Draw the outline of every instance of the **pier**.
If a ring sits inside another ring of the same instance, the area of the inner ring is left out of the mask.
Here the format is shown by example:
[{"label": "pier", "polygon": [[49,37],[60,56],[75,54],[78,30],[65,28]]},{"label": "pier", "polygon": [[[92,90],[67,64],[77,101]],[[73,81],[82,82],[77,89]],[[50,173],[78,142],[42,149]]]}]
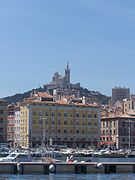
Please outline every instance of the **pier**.
[{"label": "pier", "polygon": [[[67,173],[84,174],[103,173],[107,174],[112,173],[135,173],[135,162],[101,162],[103,163],[95,162],[80,162],[70,163],[62,162],[52,164],[44,162],[19,162],[21,163],[13,162],[0,162],[0,174],[40,174],[59,173]],[[51,170],[51,164],[53,168]]]}]

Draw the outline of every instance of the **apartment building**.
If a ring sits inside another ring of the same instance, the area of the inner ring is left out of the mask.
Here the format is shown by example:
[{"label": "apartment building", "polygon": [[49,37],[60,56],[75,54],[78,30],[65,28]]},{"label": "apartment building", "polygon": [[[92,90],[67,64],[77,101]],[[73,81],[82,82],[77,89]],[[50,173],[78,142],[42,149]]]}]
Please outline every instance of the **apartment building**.
[{"label": "apartment building", "polygon": [[101,145],[112,145],[118,148],[134,148],[135,146],[135,114],[120,114],[118,115],[110,115],[101,118]]},{"label": "apartment building", "polygon": [[0,143],[4,143],[7,142],[7,105],[6,101],[0,100]]},{"label": "apartment building", "polygon": [[94,105],[87,104],[70,101],[61,100],[55,101],[53,100],[53,96],[49,95],[46,93],[36,92],[32,97],[28,99],[21,105],[20,110],[21,114],[20,115],[20,141],[22,147],[29,147],[27,146],[37,147],[43,145],[66,145],[69,147],[75,147],[98,146],[100,139],[100,111],[98,106]]},{"label": "apartment building", "polygon": [[131,98],[129,99],[125,99],[122,101],[117,101],[114,106],[115,107],[110,107],[114,110],[112,111],[118,111],[118,110],[125,114],[129,112],[130,111],[135,111],[135,100]]},{"label": "apartment building", "polygon": [[14,146],[16,147],[20,146],[20,108],[21,107],[17,106],[15,108],[15,115],[14,119],[15,117],[14,121],[15,119],[14,126]]},{"label": "apartment building", "polygon": [[113,106],[116,102],[117,101],[123,101],[125,99],[129,99],[130,97],[130,89],[128,88],[122,87],[124,88],[118,87],[116,87],[112,89],[112,102]]},{"label": "apartment building", "polygon": [[14,120],[15,116],[14,105],[8,105],[7,110],[7,115],[8,113],[7,118],[7,141],[12,148],[14,145],[14,128],[15,118]]}]

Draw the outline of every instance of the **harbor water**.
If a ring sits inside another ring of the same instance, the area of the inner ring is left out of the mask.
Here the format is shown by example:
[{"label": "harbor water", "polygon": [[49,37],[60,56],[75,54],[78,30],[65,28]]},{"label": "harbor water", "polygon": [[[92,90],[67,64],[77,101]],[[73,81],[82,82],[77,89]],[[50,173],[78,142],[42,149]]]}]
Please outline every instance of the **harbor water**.
[{"label": "harbor water", "polygon": [[86,174],[57,174],[41,175],[12,175],[2,174],[4,175],[0,175],[0,180],[16,180],[14,179],[19,180],[33,180],[31,179],[36,180],[134,180],[135,178],[134,174],[88,174],[90,175]]}]

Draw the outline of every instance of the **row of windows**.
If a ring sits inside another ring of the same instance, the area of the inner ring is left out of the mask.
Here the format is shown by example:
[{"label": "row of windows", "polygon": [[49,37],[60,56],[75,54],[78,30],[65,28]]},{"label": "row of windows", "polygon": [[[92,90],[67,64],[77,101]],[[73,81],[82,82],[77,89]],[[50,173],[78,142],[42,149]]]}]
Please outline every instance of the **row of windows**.
[{"label": "row of windows", "polygon": [[110,131],[106,130],[103,130],[102,133],[104,135],[109,135],[110,133],[110,135],[114,134],[114,136],[116,132],[115,129],[113,130],[108,130]]},{"label": "row of windows", "polygon": [[[62,133],[67,134],[69,132],[66,130],[62,130],[58,129],[57,131],[58,133]],[[75,133],[78,133],[76,134],[80,133],[84,134],[86,132],[83,130],[76,130]],[[71,133],[71,134],[75,132],[72,130],[70,130],[69,133]],[[55,130],[52,132],[55,133]]]},{"label": "row of windows", "polygon": [[[97,130],[86,131],[86,129],[75,129],[77,130],[72,129],[66,130],[68,129],[61,130],[63,129],[56,129],[58,130],[54,129],[51,129],[51,131],[47,130],[43,131],[43,129],[36,129],[38,130],[33,130],[32,133],[33,135],[37,134],[43,136],[44,132],[45,133],[47,137],[49,133],[50,134],[55,134],[56,133],[61,134],[65,133],[63,134],[69,134],[67,135],[71,134],[75,134],[73,133],[80,134],[97,134]],[[23,133],[25,129],[23,129],[22,131]]]},{"label": "row of windows", "polygon": [[[109,127],[107,126],[111,127],[116,125],[116,121],[105,121],[107,122],[103,121],[102,124],[103,127]],[[122,127],[129,127],[130,126],[131,127],[135,127],[135,122],[131,122],[131,123],[124,121],[122,121],[121,124]]]},{"label": "row of windows", "polygon": [[8,127],[7,130],[8,132],[12,131],[10,132],[14,132],[14,127]]},{"label": "row of windows", "polygon": [[104,137],[100,139],[102,140],[100,141],[112,141],[112,137]]},{"label": "row of windows", "polygon": [[135,127],[135,122],[121,122],[121,126],[124,127],[132,127],[130,128]]},{"label": "row of windows", "polygon": [[20,112],[19,114],[15,114],[15,117],[20,117]]},{"label": "row of windows", "polygon": [[20,127],[14,127],[15,132],[16,131],[20,131]]},{"label": "row of windows", "polygon": [[21,111],[21,114],[27,114],[27,112],[25,111]]},{"label": "row of windows", "polygon": [[[129,142],[129,138],[122,138],[122,142]],[[134,142],[135,140],[135,138],[132,139],[131,137],[130,142]]]},{"label": "row of windows", "polygon": [[[86,114],[79,115],[81,114],[77,113],[76,112],[75,117],[79,117],[86,118],[87,117],[88,118],[92,118],[92,115],[90,114],[89,113],[86,117]],[[63,117],[64,116],[65,117],[73,117],[73,114],[68,115],[70,114],[67,113],[64,113]],[[57,115],[53,112],[52,111],[51,116],[55,116]],[[62,113],[58,113],[57,116],[59,117],[63,116],[61,114]],[[49,116],[49,113],[47,112],[46,111],[45,116]],[[38,115],[43,116],[43,113],[41,112],[38,113],[40,114]],[[94,114],[93,117],[96,118],[97,118],[97,114]],[[33,112],[33,115],[36,115],[36,112]]]},{"label": "row of windows", "polygon": [[[81,138],[74,138],[76,139],[72,138],[63,137],[65,138],[58,137],[52,138],[54,142],[55,139],[56,140],[61,141],[65,140],[66,142],[66,140],[75,141],[86,141],[86,140],[91,142],[91,139]],[[38,140],[42,141],[42,138],[40,137],[35,137],[37,138],[33,137],[32,139],[33,141]],[[21,137],[21,140],[25,140],[25,137]],[[22,142],[22,146],[24,143],[26,146],[26,143]],[[96,139],[95,142],[97,141]],[[47,139],[46,138],[46,140],[47,140]]]},{"label": "row of windows", "polygon": [[[126,129],[123,128],[121,129],[120,130],[120,135],[124,136],[128,136],[129,134],[129,128],[124,128]],[[130,129],[130,134],[131,136],[135,136],[135,129]]]},{"label": "row of windows", "polygon": [[19,124],[20,122],[20,120],[15,120],[15,124]]},{"label": "row of windows", "polygon": [[105,121],[107,122],[103,121],[102,124],[103,127],[108,127],[109,126],[110,127],[115,126],[116,122],[114,121]]},{"label": "row of windows", "polygon": [[[80,122],[78,121],[74,124],[77,125],[81,125],[85,126],[86,125],[90,126],[93,124],[90,122],[88,122],[88,124],[85,122]],[[67,124],[73,125],[73,122],[71,121],[69,122],[65,121],[62,123],[59,119],[57,122],[58,125],[64,124],[65,125],[69,125]],[[40,123],[38,124],[43,124],[43,122],[44,121],[40,120],[38,122],[34,120],[33,119],[33,124]],[[51,123],[52,124],[56,124],[56,121],[52,120]],[[95,123],[92,125],[97,126],[97,122],[93,122]],[[47,125],[50,123],[47,121],[44,123]]]}]

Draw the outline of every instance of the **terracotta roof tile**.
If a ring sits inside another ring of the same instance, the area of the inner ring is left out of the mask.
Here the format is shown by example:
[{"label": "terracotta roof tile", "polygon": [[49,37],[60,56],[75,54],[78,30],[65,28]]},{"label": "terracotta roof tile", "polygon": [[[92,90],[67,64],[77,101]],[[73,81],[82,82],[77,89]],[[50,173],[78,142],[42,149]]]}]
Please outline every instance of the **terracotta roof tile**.
[{"label": "terracotta roof tile", "polygon": [[45,92],[36,92],[35,94],[39,95],[37,96],[40,97],[46,97],[53,98],[53,96]]},{"label": "terracotta roof tile", "polygon": [[61,100],[57,100],[56,103],[61,104],[70,104],[68,102]]}]

